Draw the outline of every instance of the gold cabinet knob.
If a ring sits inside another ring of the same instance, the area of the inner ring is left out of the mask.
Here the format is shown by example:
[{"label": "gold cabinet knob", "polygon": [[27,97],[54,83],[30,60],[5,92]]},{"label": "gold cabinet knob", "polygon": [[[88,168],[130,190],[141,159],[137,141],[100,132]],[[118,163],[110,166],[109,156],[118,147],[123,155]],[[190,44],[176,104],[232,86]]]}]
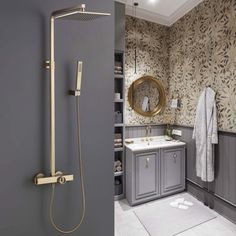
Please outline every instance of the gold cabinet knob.
[{"label": "gold cabinet knob", "polygon": [[176,163],[177,154],[175,152],[173,155],[174,163]]},{"label": "gold cabinet knob", "polygon": [[150,158],[146,158],[146,168],[149,168],[149,164]]}]

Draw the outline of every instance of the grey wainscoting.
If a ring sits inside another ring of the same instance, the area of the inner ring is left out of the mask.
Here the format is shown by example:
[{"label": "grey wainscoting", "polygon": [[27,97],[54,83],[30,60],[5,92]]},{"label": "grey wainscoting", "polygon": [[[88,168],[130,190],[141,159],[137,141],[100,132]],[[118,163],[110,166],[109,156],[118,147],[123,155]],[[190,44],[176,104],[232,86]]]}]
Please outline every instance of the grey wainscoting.
[{"label": "grey wainscoting", "polygon": [[[145,137],[146,135],[146,129],[147,125],[138,125],[136,126],[126,126],[125,131],[125,137],[126,139],[131,138],[136,138]],[[150,136],[153,136],[164,135],[164,125],[151,125],[151,132]]]},{"label": "grey wainscoting", "polygon": [[231,202],[236,205],[236,134],[232,134],[223,132],[219,132],[219,144],[216,148],[216,181],[212,185],[211,187],[214,192],[221,197]]},{"label": "grey wainscoting", "polygon": [[186,156],[187,162],[187,173],[188,191],[199,198],[201,200],[208,204],[217,211],[228,218],[235,222],[236,222],[236,207],[233,206],[236,205],[236,183],[235,185],[236,177],[236,134],[232,133],[224,132],[219,131],[219,144],[215,146],[215,167],[216,165],[215,181],[208,185],[200,180],[196,175],[195,166],[196,154],[195,147],[195,143],[192,137],[193,128],[189,127],[175,126],[176,129],[182,130],[182,135],[179,139],[187,143],[187,152]]}]

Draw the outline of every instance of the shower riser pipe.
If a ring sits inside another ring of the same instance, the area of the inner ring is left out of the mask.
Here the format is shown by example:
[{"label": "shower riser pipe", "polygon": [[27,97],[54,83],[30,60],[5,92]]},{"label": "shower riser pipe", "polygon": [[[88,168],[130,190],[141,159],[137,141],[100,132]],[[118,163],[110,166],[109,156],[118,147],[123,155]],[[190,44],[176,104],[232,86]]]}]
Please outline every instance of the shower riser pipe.
[{"label": "shower riser pipe", "polygon": [[46,176],[42,173],[37,174],[34,179],[34,182],[36,185],[53,184],[57,183],[64,184],[69,181],[73,181],[73,175],[64,175],[62,172],[58,171],[56,173],[55,164],[55,154],[56,156],[55,149],[55,33],[54,35],[55,29],[55,17],[51,15],[50,22],[50,60],[46,62],[46,68],[51,70],[50,71],[50,176],[48,177]]},{"label": "shower riser pipe", "polygon": [[54,18],[55,17],[51,16],[50,25],[51,30],[49,31],[51,32],[50,39],[50,79],[50,100],[51,98],[50,107],[50,168],[51,176],[55,176],[55,56],[54,47],[55,49],[54,40],[55,40],[54,35]]}]

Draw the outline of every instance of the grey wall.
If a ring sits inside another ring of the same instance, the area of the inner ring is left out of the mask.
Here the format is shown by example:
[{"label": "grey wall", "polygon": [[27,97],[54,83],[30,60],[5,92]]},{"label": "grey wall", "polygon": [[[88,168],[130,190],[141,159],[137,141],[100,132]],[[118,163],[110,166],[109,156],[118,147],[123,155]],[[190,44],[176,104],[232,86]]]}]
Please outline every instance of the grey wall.
[{"label": "grey wall", "polygon": [[[0,11],[0,155],[1,190],[0,195],[0,235],[9,236],[19,236],[32,235],[37,236],[48,235],[52,236],[60,234],[53,230],[49,222],[48,210],[51,186],[33,186],[33,176],[38,172],[43,171],[49,174],[49,73],[42,68],[43,61],[49,57],[49,21],[50,13],[54,10],[79,4],[77,0],[50,0],[46,1],[32,0],[2,0]],[[78,161],[76,153],[75,106],[75,98],[67,96],[67,91],[73,87],[75,78],[76,60],[80,59],[84,61],[84,71],[82,85],[81,105],[82,153],[84,164],[85,186],[87,207],[85,220],[80,231],[71,235],[109,236],[113,235],[113,162],[112,158],[113,154],[113,86],[114,30],[114,16],[96,21],[83,23],[68,21],[56,21],[56,92],[57,164],[57,169],[69,173],[75,173],[75,181],[64,186],[58,186],[56,190],[56,205],[55,210],[56,222],[67,228],[71,227],[79,221],[81,206],[81,194],[78,178]],[[89,10],[104,11],[113,13],[114,3],[109,0],[83,0]]]},{"label": "grey wall", "polygon": [[115,49],[120,51],[124,51],[125,49],[125,4],[119,2],[115,2]]}]

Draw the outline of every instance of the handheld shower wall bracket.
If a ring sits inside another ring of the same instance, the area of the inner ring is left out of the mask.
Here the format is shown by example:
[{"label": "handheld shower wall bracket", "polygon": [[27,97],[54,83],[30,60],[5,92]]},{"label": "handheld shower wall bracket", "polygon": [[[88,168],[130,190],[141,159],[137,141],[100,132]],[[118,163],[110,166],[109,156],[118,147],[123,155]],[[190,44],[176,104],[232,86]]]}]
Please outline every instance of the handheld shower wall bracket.
[{"label": "handheld shower wall bracket", "polygon": [[69,90],[69,95],[76,96],[80,96],[80,90]]}]

